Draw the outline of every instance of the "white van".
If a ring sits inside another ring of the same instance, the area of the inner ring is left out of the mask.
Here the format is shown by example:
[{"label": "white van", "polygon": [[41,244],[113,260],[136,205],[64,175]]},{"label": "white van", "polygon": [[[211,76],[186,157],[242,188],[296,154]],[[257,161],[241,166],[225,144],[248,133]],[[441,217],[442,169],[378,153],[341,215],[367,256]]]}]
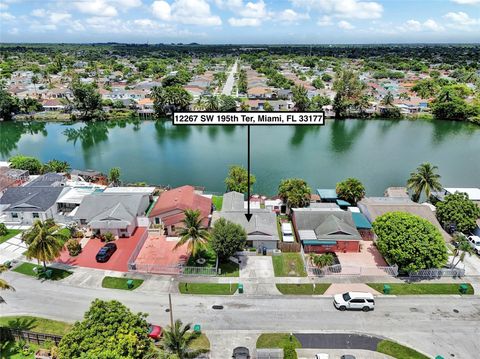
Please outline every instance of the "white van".
[{"label": "white van", "polygon": [[353,309],[362,310],[366,312],[374,309],[375,305],[374,297],[371,293],[363,292],[347,292],[342,294],[336,294],[334,297],[334,305],[338,310],[344,311],[348,309]]},{"label": "white van", "polygon": [[287,222],[285,222],[281,224],[281,228],[283,240],[283,242],[294,242],[293,229],[291,223]]}]

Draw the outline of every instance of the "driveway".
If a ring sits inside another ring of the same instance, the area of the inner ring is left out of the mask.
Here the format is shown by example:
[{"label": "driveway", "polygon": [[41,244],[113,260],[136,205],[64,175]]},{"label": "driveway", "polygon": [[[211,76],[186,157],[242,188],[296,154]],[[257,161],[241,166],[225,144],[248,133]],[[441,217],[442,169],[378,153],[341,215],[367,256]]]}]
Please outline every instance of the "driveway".
[{"label": "driveway", "polygon": [[313,334],[294,334],[294,335],[302,345],[302,348],[321,349],[361,349],[365,350],[376,351],[377,346],[381,339],[374,336],[355,334],[331,333],[317,333]]},{"label": "driveway", "polygon": [[241,258],[242,263],[240,265],[240,278],[270,278],[274,277],[274,272],[273,267],[272,260],[271,256],[245,256]]},{"label": "driveway", "polygon": [[374,245],[372,241],[361,241],[361,252],[350,252],[346,253],[338,252],[337,255],[341,265],[342,265],[342,275],[372,275],[370,276],[379,275],[389,275],[379,267],[387,266],[387,264],[378,250]]},{"label": "driveway", "polygon": [[4,242],[0,244],[0,259],[1,263],[11,260],[17,259],[23,256],[23,253],[27,250],[27,246],[25,244],[21,239],[21,232],[13,237]]}]

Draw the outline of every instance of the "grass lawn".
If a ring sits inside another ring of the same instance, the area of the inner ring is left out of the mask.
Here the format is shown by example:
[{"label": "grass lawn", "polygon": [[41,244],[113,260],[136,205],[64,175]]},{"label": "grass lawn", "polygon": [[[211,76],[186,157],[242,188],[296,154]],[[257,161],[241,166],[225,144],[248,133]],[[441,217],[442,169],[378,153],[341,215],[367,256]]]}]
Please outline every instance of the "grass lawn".
[{"label": "grass lawn", "polygon": [[8,229],[6,234],[2,236],[0,236],[0,244],[4,242],[18,234],[22,232],[21,230],[13,229]]},{"label": "grass lawn", "polygon": [[227,262],[222,262],[219,264],[219,268],[221,271],[221,276],[228,277],[239,277],[239,264],[233,262],[229,260],[225,261]]},{"label": "grass lawn", "polygon": [[[215,267],[216,263],[216,254],[210,246],[208,245],[207,249],[199,252],[196,258],[192,256],[190,256],[188,262],[187,261],[187,266],[198,267]],[[200,264],[195,261],[200,258],[202,258],[206,260],[205,264]]]},{"label": "grass lawn", "polygon": [[388,340],[382,340],[377,346],[377,352],[389,355],[395,358],[400,359],[428,359],[429,357],[422,354],[410,348]]},{"label": "grass lawn", "polygon": [[204,334],[202,333],[200,336],[191,343],[190,348],[196,350],[201,349],[210,350],[210,343],[208,337]]},{"label": "grass lawn", "polygon": [[260,335],[258,339],[256,344],[256,348],[285,348],[283,347],[292,343],[294,344],[295,348],[302,348],[300,343],[295,336],[285,333],[265,333]]},{"label": "grass lawn", "polygon": [[[438,295],[461,294],[459,290],[459,283],[424,283],[426,284],[418,283],[407,284],[401,283],[390,283],[388,284],[391,288],[390,294],[395,295],[433,295],[437,294]],[[366,284],[381,293],[383,292],[383,283],[368,283]],[[474,288],[469,284],[467,284],[468,288],[467,290],[467,294],[474,294]]]},{"label": "grass lawn", "polygon": [[33,343],[28,343],[29,349],[30,354],[25,355],[19,351],[14,342],[9,341],[4,343],[0,343],[0,358],[2,359],[6,358],[13,359],[34,359],[34,352],[42,347],[38,345]]},{"label": "grass lawn", "polygon": [[102,287],[105,288],[109,288],[127,290],[134,290],[140,286],[144,281],[145,280],[139,279],[132,279],[133,283],[133,287],[132,288],[128,288],[127,283],[127,281],[132,278],[123,278],[107,276],[103,278],[102,283]]},{"label": "grass lawn", "polygon": [[180,282],[179,287],[180,293],[185,294],[192,294],[215,295],[231,295],[235,293],[238,287],[237,283],[228,284],[206,283],[188,283]]},{"label": "grass lawn", "polygon": [[66,228],[62,228],[58,230],[58,233],[65,237],[66,238],[65,243],[68,239],[72,238],[71,233],[69,229],[65,227]]},{"label": "grass lawn", "polygon": [[65,322],[30,316],[5,316],[0,318],[0,326],[12,328],[16,329],[27,330],[41,333],[57,335],[62,336],[68,332],[72,326],[71,324]]},{"label": "grass lawn", "polygon": [[300,253],[282,253],[281,255],[277,255],[272,257],[274,272],[276,277],[305,277],[307,276]]},{"label": "grass lawn", "polygon": [[330,287],[331,283],[316,283],[314,292],[313,284],[276,284],[277,289],[283,294],[286,295],[319,295],[324,294],[326,290]]},{"label": "grass lawn", "polygon": [[[13,271],[19,273],[35,277],[37,277],[37,273],[32,269],[37,268],[43,268],[43,266],[25,262],[13,269]],[[48,267],[46,268],[52,270],[52,275],[50,279],[51,280],[60,280],[65,278],[73,274],[73,272],[65,270],[54,268]]]},{"label": "grass lawn", "polygon": [[219,211],[222,209],[223,200],[223,196],[214,196],[216,195],[212,196],[212,202],[215,207],[216,210]]}]

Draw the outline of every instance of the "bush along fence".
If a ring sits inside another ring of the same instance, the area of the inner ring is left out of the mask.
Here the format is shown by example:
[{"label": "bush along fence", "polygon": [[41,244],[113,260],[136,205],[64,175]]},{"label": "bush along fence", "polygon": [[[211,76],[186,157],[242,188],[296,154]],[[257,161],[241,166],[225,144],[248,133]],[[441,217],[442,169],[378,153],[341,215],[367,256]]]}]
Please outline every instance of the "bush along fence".
[{"label": "bush along fence", "polygon": [[26,342],[33,343],[39,345],[43,345],[47,341],[53,342],[57,346],[62,338],[63,337],[56,335],[40,333],[29,331],[4,327],[0,327],[0,342],[14,341],[25,340]]}]

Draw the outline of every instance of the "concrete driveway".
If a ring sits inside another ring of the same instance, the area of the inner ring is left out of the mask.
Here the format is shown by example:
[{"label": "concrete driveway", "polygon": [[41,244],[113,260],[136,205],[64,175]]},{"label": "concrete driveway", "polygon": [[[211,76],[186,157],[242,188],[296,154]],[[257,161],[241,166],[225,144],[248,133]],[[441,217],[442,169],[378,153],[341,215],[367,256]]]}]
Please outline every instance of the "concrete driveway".
[{"label": "concrete driveway", "polygon": [[242,263],[240,265],[240,278],[270,278],[274,277],[274,272],[273,267],[272,260],[271,256],[245,256],[241,258]]}]

